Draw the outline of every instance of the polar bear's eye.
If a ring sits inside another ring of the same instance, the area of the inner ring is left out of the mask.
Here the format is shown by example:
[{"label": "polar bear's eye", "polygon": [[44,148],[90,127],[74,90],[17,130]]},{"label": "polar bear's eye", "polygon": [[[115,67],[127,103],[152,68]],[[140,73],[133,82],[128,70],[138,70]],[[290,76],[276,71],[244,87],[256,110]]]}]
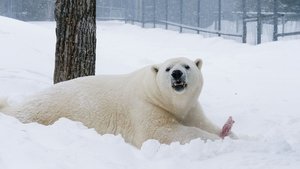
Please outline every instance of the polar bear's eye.
[{"label": "polar bear's eye", "polygon": [[166,71],[169,72],[170,71],[170,67],[166,68]]},{"label": "polar bear's eye", "polygon": [[186,65],[184,66],[187,70],[190,69],[190,66]]}]

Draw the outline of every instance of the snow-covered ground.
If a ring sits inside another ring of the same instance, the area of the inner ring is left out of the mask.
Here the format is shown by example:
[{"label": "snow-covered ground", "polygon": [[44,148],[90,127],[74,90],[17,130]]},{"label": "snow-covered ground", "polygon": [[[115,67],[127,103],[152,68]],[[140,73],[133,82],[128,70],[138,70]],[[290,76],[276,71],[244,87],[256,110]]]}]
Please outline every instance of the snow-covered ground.
[{"label": "snow-covered ground", "polygon": [[[233,129],[239,136],[240,140],[226,140],[205,143],[200,140],[193,140],[190,144],[182,145],[175,143],[168,145],[161,145],[154,141],[147,141],[140,150],[126,144],[120,136],[105,135],[101,136],[92,129],[88,129],[80,123],[71,121],[67,119],[61,119],[51,126],[45,126],[34,123],[30,124],[23,124],[14,118],[0,113],[0,169],[124,169],[161,169],[197,169],[202,168],[221,169],[264,169],[268,168],[277,169],[298,169],[300,165],[300,56],[299,52],[300,40],[282,41],[253,46],[219,38],[204,38],[195,34],[180,34],[174,31],[169,31],[161,29],[143,29],[137,26],[116,22],[102,22],[97,24],[97,74],[106,74],[127,73],[146,65],[163,62],[167,58],[183,56],[193,59],[200,57],[204,62],[203,71],[205,83],[200,99],[204,109],[211,120],[221,126],[226,120],[228,116],[232,115],[236,122]],[[47,22],[27,23],[0,17],[0,98],[7,98],[12,105],[22,101],[27,96],[52,85],[55,45],[55,23]]]}]

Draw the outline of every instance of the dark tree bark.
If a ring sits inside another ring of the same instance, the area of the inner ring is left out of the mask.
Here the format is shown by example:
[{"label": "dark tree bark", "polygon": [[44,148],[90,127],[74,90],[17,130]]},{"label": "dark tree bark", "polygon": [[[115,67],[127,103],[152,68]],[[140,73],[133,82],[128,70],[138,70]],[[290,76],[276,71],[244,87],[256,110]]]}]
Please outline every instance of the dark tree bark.
[{"label": "dark tree bark", "polygon": [[55,60],[54,83],[68,80],[79,77],[90,75],[95,75],[96,45],[96,0],[57,0],[55,10],[55,18],[57,26],[56,29],[56,35],[57,39],[56,46]]}]

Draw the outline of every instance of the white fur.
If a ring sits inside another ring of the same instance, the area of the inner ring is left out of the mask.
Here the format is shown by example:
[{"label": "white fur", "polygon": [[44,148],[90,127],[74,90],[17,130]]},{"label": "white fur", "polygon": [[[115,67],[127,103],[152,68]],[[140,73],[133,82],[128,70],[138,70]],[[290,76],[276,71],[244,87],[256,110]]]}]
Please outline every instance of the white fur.
[{"label": "white fur", "polygon": [[[85,125],[91,128],[95,128],[101,134],[109,133],[114,134],[121,134],[126,141],[138,147],[145,141],[149,139],[155,139],[163,143],[168,144],[175,141],[182,143],[186,143],[195,138],[208,139],[214,140],[219,138],[220,129],[211,123],[205,116],[198,101],[203,82],[201,72],[202,60],[197,60],[194,62],[185,58],[174,58],[166,61],[159,65],[149,66],[125,75],[107,75],[83,77],[57,84],[50,88],[36,95],[25,103],[17,107],[10,107],[4,108],[4,111],[9,112],[25,123],[30,122],[36,122],[47,125],[51,124],[60,118],[64,117],[81,122]],[[181,70],[186,78],[188,86],[181,92],[177,92],[171,87],[170,80],[170,74],[174,69]],[[189,65],[189,70],[185,69],[183,65]],[[166,68],[172,66],[169,72],[165,71]]]}]

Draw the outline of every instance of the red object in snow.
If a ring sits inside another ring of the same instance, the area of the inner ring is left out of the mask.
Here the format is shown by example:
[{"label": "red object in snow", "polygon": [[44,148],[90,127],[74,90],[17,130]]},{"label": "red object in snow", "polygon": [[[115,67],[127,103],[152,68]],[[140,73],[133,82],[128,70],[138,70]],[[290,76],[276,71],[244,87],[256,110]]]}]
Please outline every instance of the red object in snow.
[{"label": "red object in snow", "polygon": [[220,136],[223,140],[224,138],[224,137],[228,136],[231,130],[232,126],[235,121],[233,120],[231,116],[230,116],[227,121],[224,125],[220,134]]}]

